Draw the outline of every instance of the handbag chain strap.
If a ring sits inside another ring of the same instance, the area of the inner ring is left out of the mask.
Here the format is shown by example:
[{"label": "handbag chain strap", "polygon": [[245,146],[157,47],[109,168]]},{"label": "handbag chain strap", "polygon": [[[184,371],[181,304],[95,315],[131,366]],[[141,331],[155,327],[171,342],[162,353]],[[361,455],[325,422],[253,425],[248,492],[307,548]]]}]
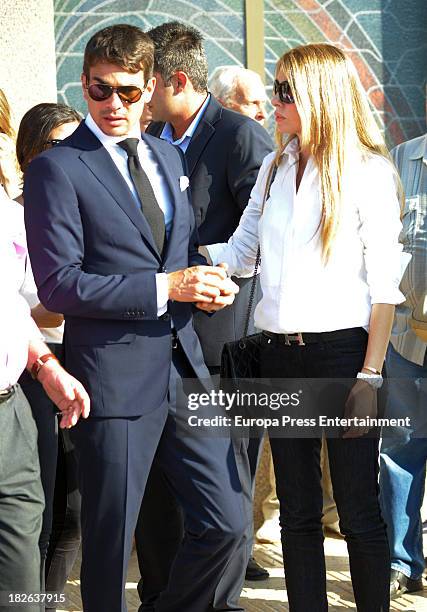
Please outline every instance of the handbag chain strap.
[{"label": "handbag chain strap", "polygon": [[[247,337],[255,293],[257,279],[257,275],[261,259],[261,255],[260,246],[258,245],[251,287],[248,306],[245,323],[243,339]],[[270,194],[270,189],[276,175],[277,167],[275,163],[273,162],[269,170],[266,184],[260,216],[263,214],[266,201]]]}]

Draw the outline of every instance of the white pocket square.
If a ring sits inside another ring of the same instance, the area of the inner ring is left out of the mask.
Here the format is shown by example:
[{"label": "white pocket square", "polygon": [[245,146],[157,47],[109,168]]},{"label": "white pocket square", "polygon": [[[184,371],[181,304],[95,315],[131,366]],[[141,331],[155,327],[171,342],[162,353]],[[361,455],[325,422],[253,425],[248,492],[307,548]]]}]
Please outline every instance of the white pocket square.
[{"label": "white pocket square", "polygon": [[181,192],[185,191],[188,188],[189,184],[189,178],[185,175],[179,177],[179,183]]}]

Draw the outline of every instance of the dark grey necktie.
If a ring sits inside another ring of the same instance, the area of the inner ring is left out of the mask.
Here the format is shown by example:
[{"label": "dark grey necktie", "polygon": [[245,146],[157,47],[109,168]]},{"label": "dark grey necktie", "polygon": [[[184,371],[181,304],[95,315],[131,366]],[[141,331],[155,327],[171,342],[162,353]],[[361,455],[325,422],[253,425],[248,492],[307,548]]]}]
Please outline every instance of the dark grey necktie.
[{"label": "dark grey necktie", "polygon": [[158,203],[150,182],[140,163],[137,152],[137,148],[139,141],[137,138],[128,138],[118,143],[121,148],[125,150],[128,156],[128,169],[141,203],[142,211],[149,224],[156,244],[160,253],[162,253],[165,241],[165,224],[164,215]]}]

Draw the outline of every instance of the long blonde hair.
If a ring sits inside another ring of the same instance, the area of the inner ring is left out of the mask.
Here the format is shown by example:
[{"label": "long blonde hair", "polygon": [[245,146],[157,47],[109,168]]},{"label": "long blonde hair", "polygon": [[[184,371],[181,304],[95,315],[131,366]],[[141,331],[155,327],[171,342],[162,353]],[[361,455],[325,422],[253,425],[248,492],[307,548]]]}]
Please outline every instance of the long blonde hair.
[{"label": "long blonde hair", "polygon": [[[322,43],[296,47],[285,53],[277,62],[276,73],[282,72],[289,83],[301,121],[300,148],[308,151],[313,158],[319,173],[322,208],[322,215],[320,225],[323,260],[327,262],[331,251],[331,247],[339,225],[346,153],[350,149],[358,148],[362,154],[369,152],[380,155],[391,161],[385,142],[372,114],[366,94],[353,64],[343,51],[330,44]],[[278,146],[275,162],[278,166],[284,147],[296,135],[290,135],[286,138],[276,130],[276,138]]]},{"label": "long blonde hair", "polygon": [[2,89],[0,89],[0,133],[4,133],[13,140],[15,140],[16,136],[14,129],[12,125],[11,114],[10,107],[7,99]]},{"label": "long blonde hair", "polygon": [[[12,149],[10,153],[12,157],[16,172],[16,185],[18,188],[21,181],[21,173],[17,159],[15,150],[16,134],[12,123],[11,110],[7,99],[2,89],[0,89],[0,134],[4,134],[11,140],[10,144]],[[0,160],[0,184],[5,185],[6,181],[6,177],[3,174],[1,166],[1,158]],[[15,192],[7,194],[12,197],[16,196]]]}]

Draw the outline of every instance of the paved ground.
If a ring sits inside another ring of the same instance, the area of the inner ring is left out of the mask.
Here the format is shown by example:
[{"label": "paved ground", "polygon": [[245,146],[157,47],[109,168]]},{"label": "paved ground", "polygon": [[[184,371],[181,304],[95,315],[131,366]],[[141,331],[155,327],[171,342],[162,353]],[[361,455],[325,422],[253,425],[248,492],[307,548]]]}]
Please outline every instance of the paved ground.
[{"label": "paved ground", "polygon": [[[259,561],[270,570],[271,577],[268,581],[257,583],[247,583],[242,594],[242,602],[248,612],[283,612],[288,611],[286,595],[284,588],[281,552],[279,546],[271,545],[258,545],[256,549],[256,556]],[[325,550],[327,555],[329,612],[341,612],[347,609],[356,609],[354,603],[348,568],[346,545],[342,540],[327,538],[325,542]],[[395,611],[418,612],[427,612],[427,581],[425,593],[414,596],[404,596],[392,604],[391,610]],[[67,604],[64,612],[82,612],[79,590],[79,564],[76,564],[72,577],[66,588]],[[129,612],[135,612],[138,607],[138,598],[136,588],[138,577],[135,553],[132,558],[128,574],[127,597]]]}]

